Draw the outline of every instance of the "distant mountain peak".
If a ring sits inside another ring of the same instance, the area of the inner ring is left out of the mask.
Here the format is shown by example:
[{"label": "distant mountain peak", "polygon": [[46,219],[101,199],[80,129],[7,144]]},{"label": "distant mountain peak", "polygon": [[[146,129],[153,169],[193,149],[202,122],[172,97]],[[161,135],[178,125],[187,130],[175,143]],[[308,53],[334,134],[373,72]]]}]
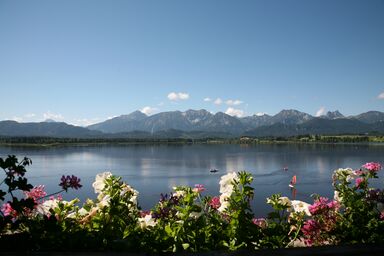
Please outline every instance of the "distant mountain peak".
[{"label": "distant mountain peak", "polygon": [[284,109],[271,118],[273,124],[274,123],[293,124],[300,124],[312,119],[313,119],[313,116],[309,115],[309,114],[292,109]]},{"label": "distant mountain peak", "polygon": [[345,118],[343,117],[346,117],[342,114],[337,110],[332,112],[330,111],[329,111],[323,116],[321,116],[329,119]]},{"label": "distant mountain peak", "polygon": [[117,119],[134,120],[140,120],[145,118],[148,117],[146,114],[138,110],[135,111],[131,113],[126,115],[122,115],[114,118],[112,119]]},{"label": "distant mountain peak", "polygon": [[365,123],[372,123],[384,121],[384,114],[383,112],[375,111],[369,111],[358,115],[353,118],[355,118]]},{"label": "distant mountain peak", "polygon": [[256,113],[252,116],[258,117],[262,117],[269,116],[268,114],[264,113]]},{"label": "distant mountain peak", "polygon": [[50,118],[47,119],[42,122],[49,123],[55,123],[58,122],[52,119],[48,119]]}]

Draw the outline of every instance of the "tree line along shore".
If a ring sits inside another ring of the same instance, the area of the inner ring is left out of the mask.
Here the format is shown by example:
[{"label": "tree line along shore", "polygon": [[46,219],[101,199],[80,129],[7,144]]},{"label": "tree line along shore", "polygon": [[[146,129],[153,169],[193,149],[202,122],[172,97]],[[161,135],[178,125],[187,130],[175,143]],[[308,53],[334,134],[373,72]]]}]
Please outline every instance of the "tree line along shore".
[{"label": "tree line along shore", "polygon": [[67,138],[45,137],[0,137],[0,145],[5,146],[19,145],[22,146],[44,146],[67,145],[86,145],[109,144],[263,144],[286,143],[357,143],[384,143],[384,136],[380,135],[298,135],[300,136],[282,137],[259,137],[261,138],[249,137],[223,138]]}]

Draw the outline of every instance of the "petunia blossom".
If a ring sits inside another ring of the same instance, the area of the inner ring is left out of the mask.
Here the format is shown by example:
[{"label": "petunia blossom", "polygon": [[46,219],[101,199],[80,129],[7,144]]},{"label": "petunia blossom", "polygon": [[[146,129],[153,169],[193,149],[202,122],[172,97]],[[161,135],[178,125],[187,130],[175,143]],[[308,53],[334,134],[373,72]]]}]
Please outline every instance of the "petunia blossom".
[{"label": "petunia blossom", "polygon": [[220,193],[227,193],[231,194],[233,191],[233,182],[238,182],[239,180],[239,178],[236,172],[232,172],[222,176],[219,183],[220,185]]},{"label": "petunia blossom", "polygon": [[311,216],[309,209],[310,204],[307,203],[302,201],[296,200],[292,200],[291,203],[291,205],[293,209],[293,211],[298,213],[300,212],[304,212],[307,216]]},{"label": "petunia blossom", "polygon": [[92,185],[96,194],[97,194],[101,193],[105,186],[105,181],[106,179],[111,177],[112,175],[112,173],[110,172],[103,172],[105,173],[100,173],[96,175],[95,180],[95,181]]},{"label": "petunia blossom", "polygon": [[157,222],[156,221],[152,216],[153,215],[149,214],[143,217],[139,218],[138,219],[139,224],[141,228],[142,229],[149,229],[147,228],[152,227],[156,226]]}]

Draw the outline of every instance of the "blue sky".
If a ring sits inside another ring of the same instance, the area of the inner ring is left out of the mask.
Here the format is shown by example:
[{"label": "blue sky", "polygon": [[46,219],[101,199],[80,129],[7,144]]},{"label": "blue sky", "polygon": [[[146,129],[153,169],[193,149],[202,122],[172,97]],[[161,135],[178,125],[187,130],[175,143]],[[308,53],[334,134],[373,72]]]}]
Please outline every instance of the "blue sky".
[{"label": "blue sky", "polygon": [[11,119],[21,121],[41,121],[48,118],[79,125],[86,125],[140,109],[149,114],[170,110],[205,109],[214,112],[221,111],[240,116],[262,113],[275,114],[283,109],[295,109],[315,115],[328,111],[338,110],[346,115],[353,115],[372,110],[384,111],[384,1],[378,0],[363,1],[345,0],[300,1],[296,0],[234,1],[223,0],[165,1],[99,1],[95,0],[69,1],[24,1],[0,0],[0,120]]}]

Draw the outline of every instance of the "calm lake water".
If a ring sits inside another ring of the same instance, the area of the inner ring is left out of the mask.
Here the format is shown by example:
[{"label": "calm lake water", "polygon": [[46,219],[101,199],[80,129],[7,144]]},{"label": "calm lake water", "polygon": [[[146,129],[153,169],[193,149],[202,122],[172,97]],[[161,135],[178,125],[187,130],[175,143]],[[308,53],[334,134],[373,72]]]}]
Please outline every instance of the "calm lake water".
[{"label": "calm lake water", "polygon": [[[169,193],[174,185],[184,185],[193,186],[197,183],[204,184],[207,189],[206,194],[218,195],[220,177],[228,172],[246,170],[252,173],[254,178],[255,198],[253,204],[253,208],[256,215],[262,216],[271,209],[265,202],[266,197],[279,192],[286,196],[293,198],[292,192],[288,185],[292,175],[297,175],[296,199],[312,202],[310,195],[314,193],[333,198],[331,183],[333,170],[342,167],[358,168],[364,163],[374,161],[384,163],[384,145],[310,145],[286,144],[284,145],[140,145],[118,146],[114,145],[98,146],[69,146],[41,148],[27,147],[0,147],[0,157],[4,158],[10,154],[14,154],[20,159],[25,156],[32,158],[33,164],[27,168],[27,176],[33,185],[45,184],[47,192],[54,192],[59,190],[58,184],[62,174],[73,174],[81,178],[82,189],[64,194],[65,199],[76,197],[82,200],[89,198],[95,199],[95,194],[91,185],[96,174],[105,171],[111,171],[114,175],[122,176],[125,181],[139,191],[139,204],[144,209],[149,209],[158,201],[160,193]],[[219,169],[218,173],[209,173],[210,168]],[[382,187],[382,178],[373,185]],[[288,167],[287,171],[282,169]]]}]

